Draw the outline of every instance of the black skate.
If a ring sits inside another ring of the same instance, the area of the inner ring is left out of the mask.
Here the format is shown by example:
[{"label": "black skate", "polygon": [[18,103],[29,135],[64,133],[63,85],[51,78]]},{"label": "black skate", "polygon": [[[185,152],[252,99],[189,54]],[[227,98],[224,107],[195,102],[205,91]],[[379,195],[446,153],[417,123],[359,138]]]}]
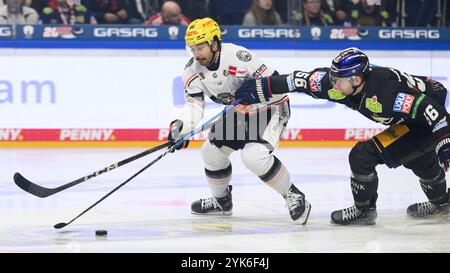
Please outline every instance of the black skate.
[{"label": "black skate", "polygon": [[193,202],[191,206],[191,213],[197,215],[232,215],[232,206],[233,208],[231,191],[233,186],[228,186],[228,191],[227,195],[221,198],[209,197],[211,198],[201,199]]},{"label": "black skate", "polygon": [[448,217],[448,216],[450,212],[450,197],[448,193],[447,194],[448,197],[445,203],[433,203],[429,201],[427,202],[417,203],[410,205],[407,209],[407,215],[411,217],[417,218],[440,217]]},{"label": "black skate", "polygon": [[311,206],[305,199],[305,195],[301,192],[292,184],[288,193],[283,195],[286,201],[286,205],[289,211],[291,217],[294,222],[300,224],[305,225],[308,219],[311,208]]},{"label": "black skate", "polygon": [[359,209],[354,205],[353,206],[341,210],[333,211],[331,215],[331,222],[335,224],[344,225],[374,225],[376,221],[377,215],[376,207],[367,207]]}]

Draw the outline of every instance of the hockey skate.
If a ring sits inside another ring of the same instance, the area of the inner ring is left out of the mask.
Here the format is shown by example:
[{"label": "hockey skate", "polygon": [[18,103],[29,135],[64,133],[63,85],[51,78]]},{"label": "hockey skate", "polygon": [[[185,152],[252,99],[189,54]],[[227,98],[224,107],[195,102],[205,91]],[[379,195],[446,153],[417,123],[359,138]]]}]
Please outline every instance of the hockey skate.
[{"label": "hockey skate", "polygon": [[191,206],[191,213],[197,215],[232,215],[232,206],[233,208],[231,191],[233,186],[228,186],[228,191],[227,195],[221,198],[210,197],[205,199],[201,199],[193,202]]},{"label": "hockey skate", "polygon": [[308,219],[311,208],[311,206],[305,199],[305,195],[298,190],[294,185],[291,185],[288,193],[283,195],[286,201],[286,205],[289,210],[290,215],[292,219],[295,223],[305,225]]},{"label": "hockey skate", "polygon": [[410,205],[407,209],[407,215],[411,217],[417,218],[421,218],[448,217],[448,216],[450,212],[450,196],[447,192],[446,200],[442,203],[433,203],[429,201],[427,202],[417,203]]},{"label": "hockey skate", "polygon": [[344,225],[374,225],[376,221],[377,215],[376,206],[369,207],[359,208],[354,205],[353,206],[341,210],[333,211],[331,215],[331,223],[335,224]]}]

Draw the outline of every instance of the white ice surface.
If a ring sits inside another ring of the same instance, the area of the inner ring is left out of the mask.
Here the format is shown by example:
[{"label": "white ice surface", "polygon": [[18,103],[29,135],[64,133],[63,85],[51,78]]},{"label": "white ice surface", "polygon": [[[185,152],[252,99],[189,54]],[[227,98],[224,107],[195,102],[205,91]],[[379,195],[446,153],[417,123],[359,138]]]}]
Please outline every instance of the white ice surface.
[{"label": "white ice surface", "polygon": [[[400,168],[393,170],[380,165],[377,169],[380,176],[377,225],[362,227],[333,225],[329,223],[331,211],[352,205],[352,197],[349,184],[348,148],[312,148],[290,149],[278,149],[275,153],[286,166],[294,183],[304,192],[312,207],[310,218],[305,226],[294,225],[290,219],[282,197],[249,172],[241,163],[239,152],[232,154],[233,172],[233,215],[229,217],[211,217],[190,215],[190,202],[210,195],[204,174],[200,151],[194,148],[168,155],[76,221],[62,230],[54,230],[53,225],[60,222],[67,222],[148,163],[156,154],[134,162],[50,197],[42,199],[31,195],[18,188],[11,179],[16,170],[32,181],[47,187],[56,187],[135,154],[144,149],[0,149],[0,252],[234,252],[450,252],[450,219],[413,220],[406,216],[406,209],[409,204],[426,200],[416,177],[408,169]],[[95,237],[96,229],[107,229],[108,237]]]}]

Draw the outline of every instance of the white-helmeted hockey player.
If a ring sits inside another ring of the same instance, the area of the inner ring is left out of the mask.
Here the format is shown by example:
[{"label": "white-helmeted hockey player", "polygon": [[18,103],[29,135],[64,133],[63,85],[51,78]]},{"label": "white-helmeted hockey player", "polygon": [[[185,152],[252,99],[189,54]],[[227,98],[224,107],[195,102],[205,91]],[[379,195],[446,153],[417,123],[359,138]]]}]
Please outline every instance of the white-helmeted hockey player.
[{"label": "white-helmeted hockey player", "polygon": [[[202,147],[202,156],[204,163],[207,180],[213,196],[193,202],[191,208],[193,214],[206,215],[232,215],[231,178],[232,168],[229,156],[233,151],[241,150],[241,158],[246,167],[268,185],[284,197],[291,217],[296,223],[305,224],[308,218],[311,206],[305,199],[305,195],[296,188],[291,181],[289,173],[277,157],[272,154],[279,142],[280,136],[290,117],[289,98],[285,95],[274,95],[269,101],[251,106],[238,105],[231,109],[218,120],[211,129],[207,140]],[[194,129],[203,116],[205,95],[217,103],[226,104],[246,78],[254,78],[270,76],[276,72],[264,64],[252,53],[243,47],[228,43],[221,43],[221,32],[217,23],[210,18],[196,19],[188,26],[185,38],[187,46],[193,56],[186,66],[184,72],[183,77],[186,99],[182,116],[170,124],[169,140],[175,140]],[[186,148],[189,142],[184,142],[179,148]]]}]

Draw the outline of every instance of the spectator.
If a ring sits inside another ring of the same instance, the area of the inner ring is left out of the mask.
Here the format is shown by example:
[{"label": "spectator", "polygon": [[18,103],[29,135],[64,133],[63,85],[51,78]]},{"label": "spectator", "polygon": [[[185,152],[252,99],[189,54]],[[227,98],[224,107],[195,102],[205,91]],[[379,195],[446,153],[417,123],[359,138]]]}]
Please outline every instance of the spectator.
[{"label": "spectator", "polygon": [[375,5],[371,3],[368,3],[368,0],[361,0],[359,1],[353,1],[358,3],[356,4],[353,3],[353,7],[351,8],[352,26],[386,26],[390,25],[389,20],[389,15],[386,10],[382,10],[379,5]]},{"label": "spectator", "polygon": [[209,0],[176,0],[177,4],[178,3],[182,10],[184,15],[192,21],[196,19],[198,19],[203,18],[208,16],[208,6]]},{"label": "spectator", "polygon": [[122,24],[127,23],[128,19],[128,14],[126,10],[126,4],[125,0],[90,0],[88,3],[88,10],[92,13],[96,20],[100,24],[118,24],[116,23]]},{"label": "spectator", "polygon": [[214,18],[221,25],[240,25],[243,23],[243,19],[245,15],[250,8],[253,0],[226,0],[228,1],[220,0],[209,0],[209,4],[208,6],[210,13],[210,17]]},{"label": "spectator", "polygon": [[128,0],[127,5],[128,20],[128,24],[141,24],[145,22],[150,14],[154,14],[158,9],[159,11],[159,1],[151,0]]},{"label": "spectator", "polygon": [[97,23],[95,19],[89,12],[85,6],[81,4],[73,6],[68,4],[66,0],[49,0],[48,6],[44,8],[41,15],[42,23],[45,24],[63,24],[67,25],[80,24],[95,24]]},{"label": "spectator", "polygon": [[[381,10],[386,11],[389,17],[387,20],[389,25],[393,27],[398,27],[399,23],[399,18],[398,18],[400,10],[397,11],[397,1],[401,1],[399,0],[381,0]],[[412,1],[408,1],[409,4]]]},{"label": "spectator", "polygon": [[39,15],[42,14],[43,8],[47,6],[49,1],[50,0],[26,0],[25,3],[25,5],[30,7],[34,9]]},{"label": "spectator", "polygon": [[274,3],[275,9],[279,14],[283,23],[287,22],[288,20],[288,10],[289,6],[288,2],[290,2],[293,0],[275,0]]},{"label": "spectator", "polygon": [[191,21],[181,13],[181,8],[176,2],[172,1],[166,1],[163,5],[160,12],[152,16],[146,23],[148,25],[183,25],[187,26]]},{"label": "spectator", "polygon": [[245,14],[242,25],[250,26],[263,25],[281,25],[283,24],[280,16],[276,10],[272,0],[253,0],[252,6],[249,11]]},{"label": "spectator", "polygon": [[[436,14],[437,16],[438,0],[426,0],[428,1],[420,0],[409,0],[405,2],[405,11],[406,15],[405,20],[405,26],[424,27],[438,26]],[[449,4],[446,5],[449,6]]]},{"label": "spectator", "polygon": [[302,3],[303,10],[303,14],[297,13],[298,19],[296,20],[300,20],[301,25],[308,26],[324,26],[333,25],[334,23],[333,17],[322,9],[321,0],[304,0]]},{"label": "spectator", "polygon": [[6,0],[5,3],[7,4],[0,7],[0,25],[7,24],[37,24],[39,19],[39,14],[33,9],[24,5],[24,0]]},{"label": "spectator", "polygon": [[334,22],[338,25],[350,25],[350,12],[351,2],[348,0],[323,0],[322,3],[323,11],[327,14],[328,14],[332,15]]}]

